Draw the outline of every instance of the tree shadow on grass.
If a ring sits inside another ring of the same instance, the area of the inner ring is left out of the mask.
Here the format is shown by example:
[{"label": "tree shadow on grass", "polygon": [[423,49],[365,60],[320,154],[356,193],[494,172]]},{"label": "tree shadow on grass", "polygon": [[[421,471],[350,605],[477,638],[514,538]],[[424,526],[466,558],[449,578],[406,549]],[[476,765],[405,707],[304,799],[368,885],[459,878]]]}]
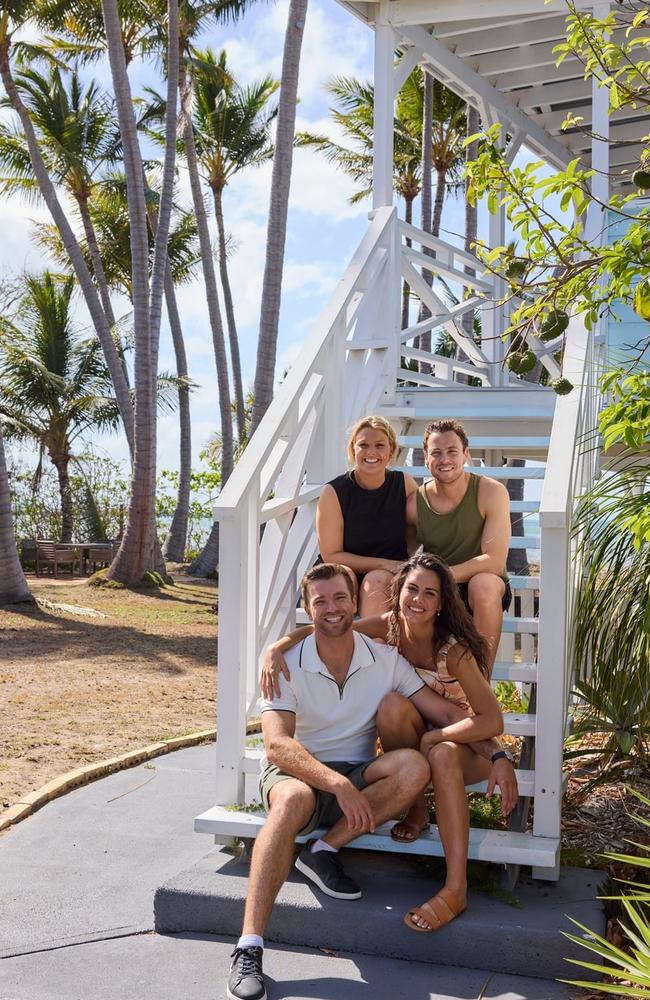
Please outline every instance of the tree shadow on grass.
[{"label": "tree shadow on grass", "polygon": [[[134,625],[118,624],[102,618],[77,619],[57,615],[37,605],[24,605],[2,606],[3,612],[21,622],[21,627],[5,626],[0,635],[0,649],[4,649],[4,659],[33,660],[35,656],[44,661],[49,657],[85,660],[90,662],[112,660],[112,669],[130,672],[134,660],[140,660],[140,669],[144,664],[153,672],[180,675],[216,663],[216,626],[214,636],[188,635],[160,635]],[[35,631],[22,625],[26,618],[33,622],[55,626]]]}]

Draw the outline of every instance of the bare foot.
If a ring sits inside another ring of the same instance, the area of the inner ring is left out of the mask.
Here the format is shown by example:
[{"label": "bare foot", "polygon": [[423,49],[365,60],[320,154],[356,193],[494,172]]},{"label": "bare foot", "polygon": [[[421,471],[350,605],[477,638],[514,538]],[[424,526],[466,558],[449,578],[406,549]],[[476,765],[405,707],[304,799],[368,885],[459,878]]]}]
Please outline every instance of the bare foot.
[{"label": "bare foot", "polygon": [[391,830],[391,836],[395,841],[403,843],[411,843],[418,839],[422,832],[429,828],[429,818],[425,803],[416,802],[409,810],[404,819],[393,826]]}]

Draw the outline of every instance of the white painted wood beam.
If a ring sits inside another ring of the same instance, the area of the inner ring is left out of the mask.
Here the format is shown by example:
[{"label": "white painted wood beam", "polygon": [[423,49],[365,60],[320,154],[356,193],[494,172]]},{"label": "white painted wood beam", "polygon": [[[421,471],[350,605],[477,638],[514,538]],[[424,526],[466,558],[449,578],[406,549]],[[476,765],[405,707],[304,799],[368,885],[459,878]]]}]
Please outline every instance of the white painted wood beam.
[{"label": "white painted wood beam", "polygon": [[[532,108],[550,106],[559,103],[570,103],[566,110],[570,111],[575,101],[588,99],[591,95],[590,83],[580,75],[571,80],[561,82],[556,84],[550,83],[523,89],[504,96],[504,100],[510,99],[515,102],[519,108],[525,111]],[[529,118],[530,123],[534,123],[534,118]]]},{"label": "white painted wood beam", "polygon": [[[558,69],[556,65],[557,56],[552,53],[552,44],[540,44],[538,45],[522,45],[514,49],[507,48],[502,51],[492,52],[477,56],[475,61],[471,55],[467,57],[481,75],[506,75],[524,69],[552,65],[556,74],[562,75],[566,62],[582,67],[577,58],[566,59]],[[564,76],[569,77],[571,73],[566,72]]]},{"label": "white painted wood beam", "polygon": [[396,46],[395,32],[385,18],[387,3],[382,3],[375,30],[374,83],[374,135],[373,158],[373,209],[393,204],[393,149],[394,137],[393,133],[395,92],[394,87],[394,53]]},{"label": "white painted wood beam", "polygon": [[532,65],[528,68],[511,71],[509,65],[503,66],[503,72],[496,74],[484,74],[482,67],[478,70],[483,75],[490,76],[495,87],[502,92],[507,92],[523,87],[535,86],[543,84],[553,84],[559,82],[563,79],[575,79],[578,74],[582,78],[582,66],[577,59],[567,59],[558,70],[553,61],[549,60],[548,63]]},{"label": "white painted wood beam", "polygon": [[[507,0],[441,0],[435,0],[435,4],[428,0],[391,0],[392,20],[393,24],[433,24],[440,25],[450,21],[457,22],[461,18],[468,21],[479,18],[487,19],[494,24],[517,15],[523,20],[532,15],[540,14],[540,0],[517,0],[516,4]],[[565,0],[553,0],[541,10],[548,15],[559,14],[566,10]],[[594,0],[577,0],[576,6],[581,9],[590,9]]]},{"label": "white painted wood beam", "polygon": [[[617,109],[612,112],[610,108],[609,118],[611,122],[629,122],[640,118],[649,120],[647,124],[637,124],[638,134],[641,135],[650,130],[650,113],[647,105],[636,109],[626,108]],[[548,131],[553,133],[559,130],[568,113],[567,109],[536,116],[535,121]],[[572,107],[571,110],[577,115],[581,115],[583,119],[581,124],[588,127],[591,123],[592,117],[591,101],[582,107]]]},{"label": "white painted wood beam", "polygon": [[396,98],[406,81],[417,65],[421,57],[417,49],[411,48],[405,52],[394,70],[394,84],[393,89],[394,97]]},{"label": "white painted wood beam", "polygon": [[421,28],[411,27],[398,29],[400,34],[419,48],[432,63],[434,68],[439,65],[465,90],[472,92],[478,99],[494,109],[516,128],[521,129],[526,135],[526,144],[538,152],[556,166],[565,166],[570,159],[564,146],[555,138],[538,126],[504,96],[497,91],[478,74],[471,70],[438,40],[434,38]]},{"label": "white painted wood beam", "polygon": [[558,41],[565,37],[565,17],[547,17],[537,20],[528,18],[494,26],[492,22],[478,30],[459,35],[458,42],[455,42],[454,33],[446,30],[435,30],[435,36],[441,38],[451,36],[450,40],[454,47],[454,53],[462,59],[483,53],[502,51],[511,47]]}]

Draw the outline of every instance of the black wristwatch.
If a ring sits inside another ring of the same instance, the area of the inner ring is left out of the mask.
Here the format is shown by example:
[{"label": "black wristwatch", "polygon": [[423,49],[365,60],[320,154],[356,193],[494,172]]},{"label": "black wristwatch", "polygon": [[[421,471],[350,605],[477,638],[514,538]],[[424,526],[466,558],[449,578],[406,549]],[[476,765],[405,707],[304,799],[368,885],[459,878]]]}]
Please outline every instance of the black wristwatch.
[{"label": "black wristwatch", "polygon": [[509,750],[505,749],[500,749],[493,754],[491,758],[491,763],[494,764],[498,759],[506,758],[510,763],[514,765],[514,758],[512,754]]}]

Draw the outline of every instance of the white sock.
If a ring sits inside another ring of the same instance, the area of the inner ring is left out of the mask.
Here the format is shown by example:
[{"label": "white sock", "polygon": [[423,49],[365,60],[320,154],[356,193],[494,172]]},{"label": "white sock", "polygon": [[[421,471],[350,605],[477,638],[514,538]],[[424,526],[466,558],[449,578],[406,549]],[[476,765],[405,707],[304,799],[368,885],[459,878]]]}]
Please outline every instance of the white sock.
[{"label": "white sock", "polygon": [[338,853],[338,849],[333,847],[321,839],[316,839],[312,844],[310,848],[310,853],[316,853],[320,851],[330,851],[328,852]]},{"label": "white sock", "polygon": [[264,948],[264,941],[262,936],[253,934],[244,934],[239,939],[236,946],[238,948],[244,948],[255,947]]}]

